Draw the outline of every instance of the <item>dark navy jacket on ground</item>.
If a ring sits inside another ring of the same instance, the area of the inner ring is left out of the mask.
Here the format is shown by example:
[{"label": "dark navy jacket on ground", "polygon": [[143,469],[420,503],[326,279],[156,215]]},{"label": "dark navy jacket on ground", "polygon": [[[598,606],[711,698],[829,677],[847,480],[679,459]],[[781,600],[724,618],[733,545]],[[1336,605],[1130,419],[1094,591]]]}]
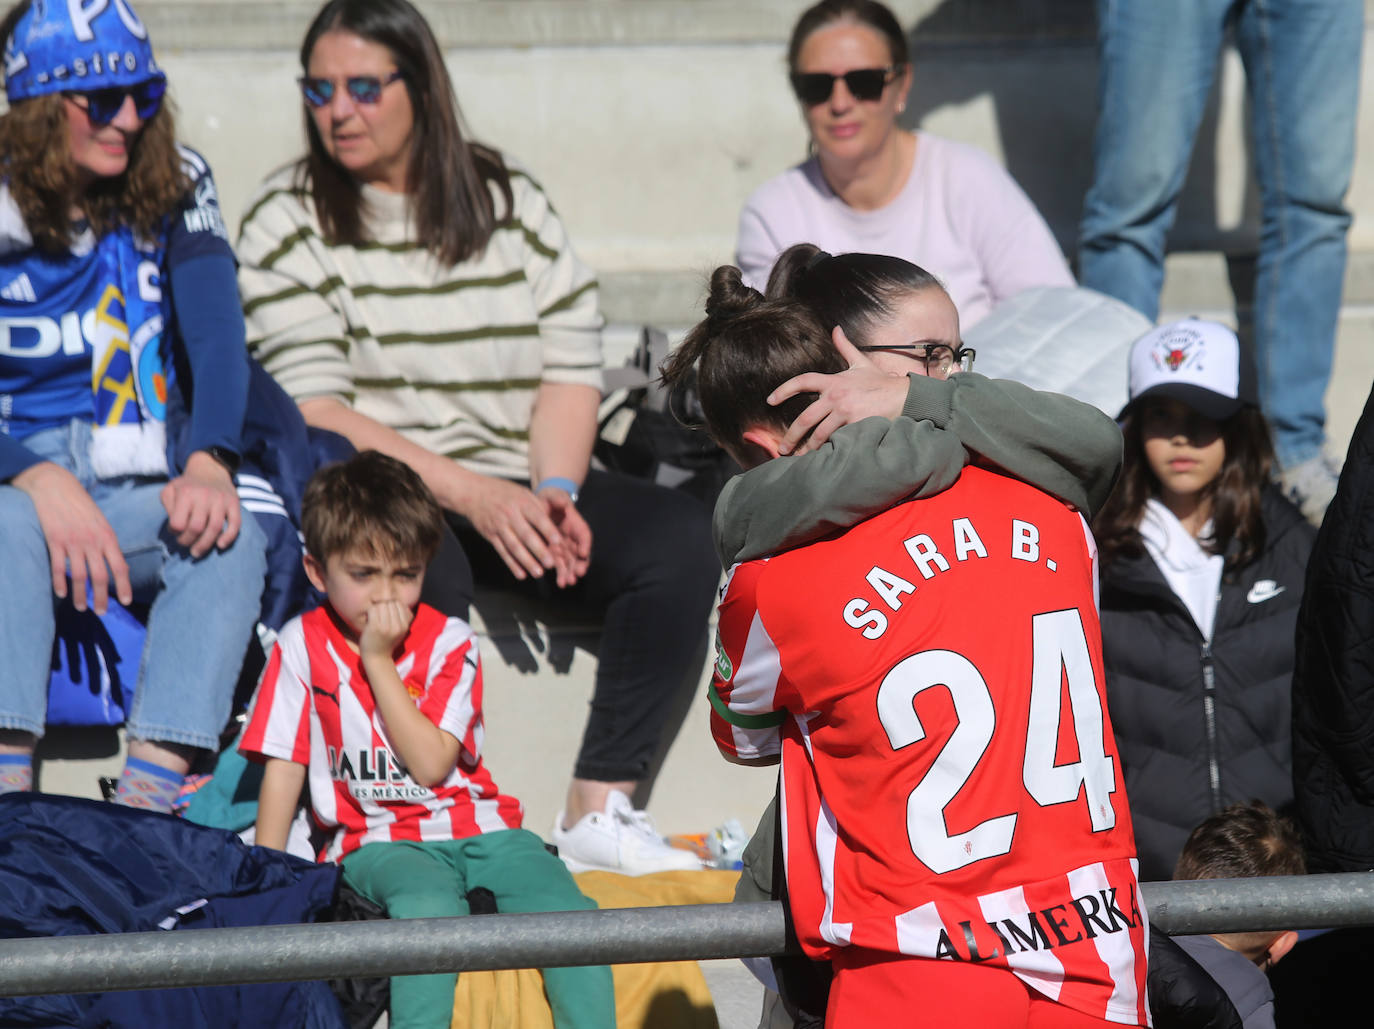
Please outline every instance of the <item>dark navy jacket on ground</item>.
[{"label": "dark navy jacket on ground", "polygon": [[[339,877],[337,866],[311,863],[276,851],[246,846],[232,833],[194,825],[177,818],[84,799],[11,793],[0,800],[0,938],[88,934],[295,923],[312,921],[332,903]],[[347,1023],[327,985],[317,982],[0,999],[0,1026],[225,1027],[259,1026],[340,1029]],[[182,915],[177,910],[205,901]]]},{"label": "dark navy jacket on ground", "polygon": [[1262,510],[1267,530],[1265,550],[1246,567],[1223,576],[1210,651],[1191,616],[1148,555],[1117,560],[1101,572],[1101,614],[1107,694],[1133,820],[1142,880],[1170,880],[1176,858],[1192,827],[1225,805],[1257,798],[1279,809],[1292,804],[1290,713],[1295,626],[1314,529],[1273,489],[1264,492]]}]

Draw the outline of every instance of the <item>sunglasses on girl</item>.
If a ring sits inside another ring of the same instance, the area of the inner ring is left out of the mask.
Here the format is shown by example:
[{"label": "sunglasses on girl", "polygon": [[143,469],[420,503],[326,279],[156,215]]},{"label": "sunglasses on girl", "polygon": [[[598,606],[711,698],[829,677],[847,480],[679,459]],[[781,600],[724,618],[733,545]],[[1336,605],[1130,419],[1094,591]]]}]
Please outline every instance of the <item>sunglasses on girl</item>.
[{"label": "sunglasses on girl", "polygon": [[150,119],[159,111],[166,89],[166,80],[161,78],[154,78],[132,86],[122,87],[118,86],[79,92],[69,92],[65,95],[85,112],[92,125],[107,125],[117,116],[124,103],[126,97],[132,97],[138,117],[145,122]]},{"label": "sunglasses on girl", "polygon": [[891,65],[883,68],[854,69],[839,76],[821,72],[791,74],[790,79],[795,94],[800,101],[808,106],[814,106],[827,102],[831,97],[836,79],[842,78],[852,96],[858,101],[874,101],[880,98],[885,88],[894,78],[901,66]]},{"label": "sunglasses on girl", "polygon": [[[344,87],[349,96],[355,103],[372,105],[379,102],[384,87],[404,77],[398,69],[385,78],[374,76],[351,76],[344,80]],[[335,96],[336,81],[330,78],[304,76],[297,79],[305,100],[311,107],[320,108],[331,102]]]}]

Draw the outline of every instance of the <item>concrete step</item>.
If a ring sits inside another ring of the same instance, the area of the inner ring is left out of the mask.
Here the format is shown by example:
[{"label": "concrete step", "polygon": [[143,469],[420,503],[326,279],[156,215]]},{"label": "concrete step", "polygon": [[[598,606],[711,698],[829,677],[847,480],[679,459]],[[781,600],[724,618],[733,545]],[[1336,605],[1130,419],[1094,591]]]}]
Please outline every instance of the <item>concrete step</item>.
[{"label": "concrete step", "polygon": [[[650,324],[681,332],[704,317],[704,305],[711,268],[653,271],[599,271],[602,310],[611,326]],[[1171,253],[1166,261],[1164,285],[1161,296],[1161,311],[1232,316],[1237,289],[1246,290],[1245,276],[1252,273],[1253,263],[1243,256],[1229,261],[1223,252],[1184,252]],[[1374,250],[1354,250],[1349,255],[1344,285],[1344,303],[1353,315],[1374,305]],[[607,366],[619,364],[614,355],[607,353]],[[1238,276],[1234,288],[1231,275]]]}]

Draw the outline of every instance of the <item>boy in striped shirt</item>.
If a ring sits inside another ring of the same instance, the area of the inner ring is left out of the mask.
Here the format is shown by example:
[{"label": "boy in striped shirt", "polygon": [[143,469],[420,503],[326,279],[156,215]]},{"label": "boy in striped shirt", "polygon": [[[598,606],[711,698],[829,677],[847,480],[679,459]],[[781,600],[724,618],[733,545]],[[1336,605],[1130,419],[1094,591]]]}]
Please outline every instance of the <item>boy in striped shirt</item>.
[{"label": "boy in striped shirt", "polygon": [[[500,793],[482,762],[481,669],[472,628],[418,602],[426,565],[438,547],[443,526],[440,505],[409,466],[374,451],[366,451],[322,470],[309,483],[302,506],[306,572],[327,602],[283,627],[258,687],[240,750],[265,764],[256,828],[258,844],[283,849],[303,785],[309,781],[311,810],[318,825],[334,831],[319,858],[341,863],[345,882],[398,918],[467,915],[467,893],[478,886],[490,889],[503,912],[587,909],[596,906],[580,893],[564,865],[521,825],[521,803]],[[543,970],[556,1027],[600,1028],[615,1023],[611,973],[606,966]],[[402,976],[392,979],[391,1026],[449,1026],[457,975]]]}]

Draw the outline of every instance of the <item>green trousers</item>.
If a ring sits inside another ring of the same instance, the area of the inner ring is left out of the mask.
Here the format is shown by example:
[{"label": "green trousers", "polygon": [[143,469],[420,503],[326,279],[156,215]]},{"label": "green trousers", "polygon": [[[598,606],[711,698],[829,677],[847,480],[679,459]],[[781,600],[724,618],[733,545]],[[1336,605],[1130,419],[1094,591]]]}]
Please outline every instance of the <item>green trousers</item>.
[{"label": "green trousers", "polygon": [[[343,878],[350,887],[386,909],[392,919],[457,916],[469,914],[466,893],[479,886],[491,890],[502,913],[595,909],[596,904],[581,893],[563,863],[546,850],[540,838],[524,829],[498,831],[458,840],[435,842],[383,842],[368,844],[342,860]],[[610,967],[600,965],[543,969],[545,989],[557,1029],[607,1029],[615,1026],[614,992]],[[451,1021],[457,974],[397,976],[391,979],[390,1026],[394,1029],[448,1029]]]}]

